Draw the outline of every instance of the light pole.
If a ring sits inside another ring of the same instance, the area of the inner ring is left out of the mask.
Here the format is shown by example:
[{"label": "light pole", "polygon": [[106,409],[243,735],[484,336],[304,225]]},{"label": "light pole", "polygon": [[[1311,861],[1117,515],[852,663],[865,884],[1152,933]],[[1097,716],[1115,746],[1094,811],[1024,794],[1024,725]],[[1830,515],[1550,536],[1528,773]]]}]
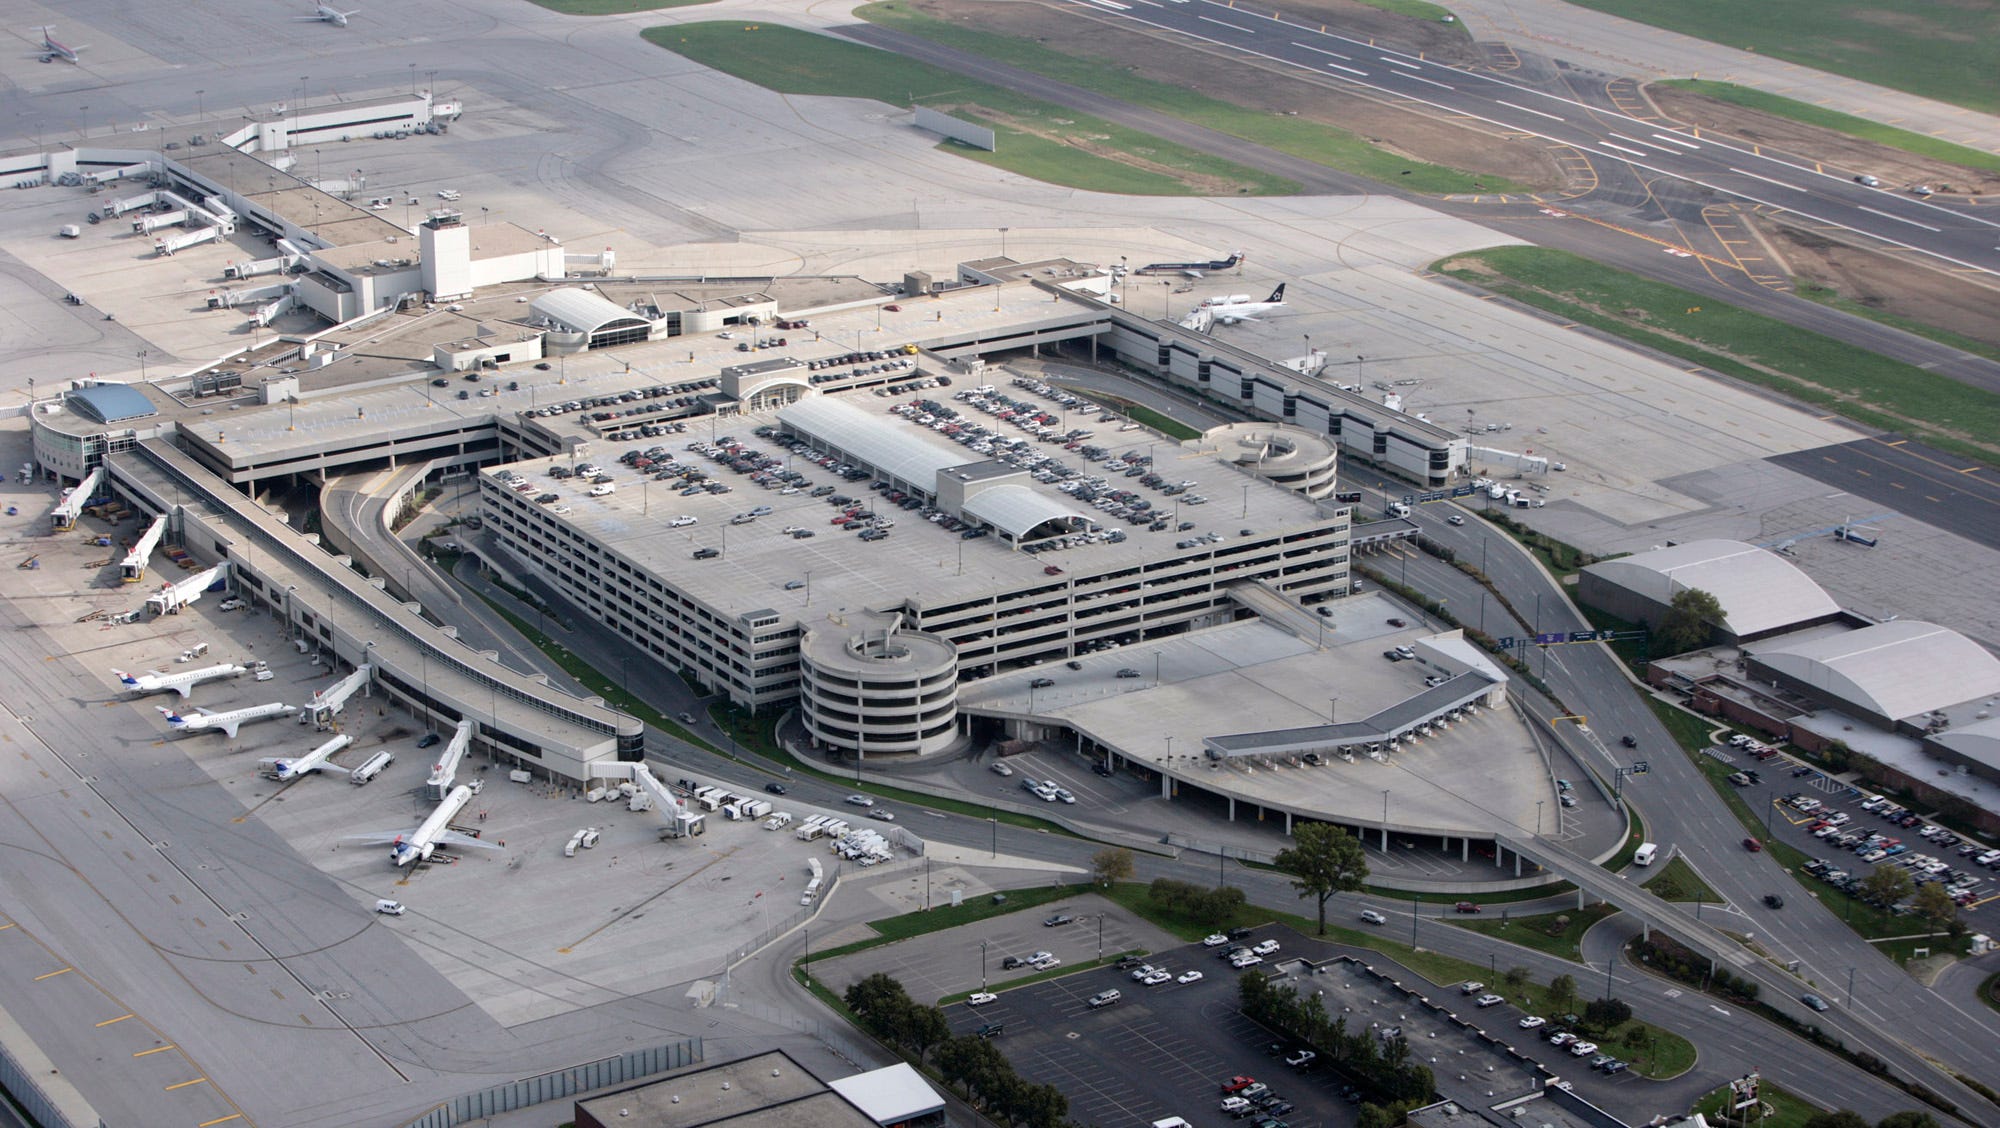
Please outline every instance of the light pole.
[{"label": "light pole", "polygon": [[988,941],[984,939],[980,940],[981,959],[981,991],[985,992],[988,982],[988,972],[987,955]]},{"label": "light pole", "polygon": [[1004,226],[998,228],[1001,248],[1001,258],[1007,258],[1006,237],[1011,228]]},{"label": "light pole", "polygon": [[997,859],[997,819],[993,817],[988,818],[991,835],[991,856]]},{"label": "light pole", "polygon": [[1536,833],[1539,837],[1542,832],[1542,813],[1545,800],[1537,800],[1537,822]]},{"label": "light pole", "polygon": [[1382,850],[1386,856],[1389,851],[1389,831],[1388,826],[1390,789],[1382,789],[1383,800],[1382,833]]},{"label": "light pole", "polygon": [[1336,696],[1330,698],[1329,709],[1329,724],[1337,723],[1336,721],[1337,705],[1339,698]]},{"label": "light pole", "polygon": [[198,88],[196,92],[197,98],[197,130],[203,129],[205,122],[205,113],[203,99],[206,89]]}]

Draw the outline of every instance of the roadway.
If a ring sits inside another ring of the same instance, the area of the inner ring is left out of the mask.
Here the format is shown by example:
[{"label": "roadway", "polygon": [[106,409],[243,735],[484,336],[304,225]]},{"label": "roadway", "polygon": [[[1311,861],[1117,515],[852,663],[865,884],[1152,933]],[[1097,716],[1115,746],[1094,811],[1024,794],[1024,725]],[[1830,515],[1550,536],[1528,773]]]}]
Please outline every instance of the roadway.
[{"label": "roadway", "polygon": [[1607,159],[1694,184],[1720,195],[1774,208],[1920,252],[1960,268],[2000,274],[2000,224],[1970,210],[1856,184],[1845,171],[1791,163],[1737,145],[1667,127],[1515,83],[1499,75],[1467,71],[1330,33],[1318,27],[1212,0],[1090,0],[1075,6],[1095,18],[1131,21],[1302,70],[1326,80],[1573,147],[1595,159]]}]

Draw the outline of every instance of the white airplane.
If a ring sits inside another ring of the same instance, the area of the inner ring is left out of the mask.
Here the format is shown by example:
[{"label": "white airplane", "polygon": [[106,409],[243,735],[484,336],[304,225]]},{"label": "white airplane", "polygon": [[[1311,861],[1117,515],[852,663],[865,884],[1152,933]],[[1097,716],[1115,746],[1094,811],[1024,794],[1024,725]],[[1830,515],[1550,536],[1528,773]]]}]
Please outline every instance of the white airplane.
[{"label": "white airplane", "polygon": [[[1223,303],[1203,303],[1209,306],[1216,320],[1226,325],[1234,325],[1244,321],[1258,321],[1257,314],[1264,314],[1285,306],[1284,296],[1285,284],[1280,283],[1265,301],[1257,302],[1249,301],[1246,296],[1230,295],[1231,301]],[[1244,300],[1234,300],[1240,297]]]},{"label": "white airplane", "polygon": [[248,671],[241,665],[223,664],[172,674],[155,671],[135,676],[122,670],[112,670],[126,690],[138,695],[143,695],[167,691],[177,691],[184,699],[189,697],[194,687],[203,682],[219,678],[239,676]]},{"label": "white airplane", "polygon": [[221,729],[231,740],[237,736],[239,727],[244,722],[297,713],[297,707],[276,703],[216,713],[195,710],[192,715],[183,716],[165,707],[156,707],[166,718],[172,730],[177,733],[185,733]]},{"label": "white airplane", "polygon": [[287,782],[324,769],[347,771],[329,761],[332,754],[353,743],[353,736],[340,734],[327,741],[303,757],[293,758],[266,758],[259,760],[270,776],[281,782]]},{"label": "white airplane", "polygon": [[350,17],[359,14],[360,9],[343,12],[323,3],[317,3],[315,7],[315,15],[294,17],[297,22],[324,22],[340,27],[347,27]]},{"label": "white airplane", "polygon": [[40,62],[48,63],[58,59],[75,64],[80,62],[79,55],[82,50],[87,49],[87,45],[71,47],[54,40],[51,34],[52,27],[45,26],[37,28],[43,36],[40,46],[42,53]]},{"label": "white airplane", "polygon": [[391,860],[398,868],[429,859],[438,845],[500,849],[497,845],[449,829],[450,822],[465,806],[473,794],[468,785],[456,786],[424,821],[414,830],[363,833],[346,836],[349,840],[392,844]]}]

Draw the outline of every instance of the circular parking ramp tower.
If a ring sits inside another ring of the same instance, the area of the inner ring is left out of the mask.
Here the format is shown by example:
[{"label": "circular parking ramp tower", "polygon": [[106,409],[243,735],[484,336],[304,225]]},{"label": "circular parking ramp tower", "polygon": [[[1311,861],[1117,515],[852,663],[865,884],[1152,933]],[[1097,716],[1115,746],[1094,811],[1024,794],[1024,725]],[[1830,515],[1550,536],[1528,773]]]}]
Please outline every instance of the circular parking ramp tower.
[{"label": "circular parking ramp tower", "polygon": [[852,621],[836,615],[802,631],[800,644],[802,712],[807,732],[821,745],[862,756],[885,753],[924,755],[944,750],[955,742],[957,714],[957,648],[935,635],[901,629],[899,616],[884,625],[855,630]]}]

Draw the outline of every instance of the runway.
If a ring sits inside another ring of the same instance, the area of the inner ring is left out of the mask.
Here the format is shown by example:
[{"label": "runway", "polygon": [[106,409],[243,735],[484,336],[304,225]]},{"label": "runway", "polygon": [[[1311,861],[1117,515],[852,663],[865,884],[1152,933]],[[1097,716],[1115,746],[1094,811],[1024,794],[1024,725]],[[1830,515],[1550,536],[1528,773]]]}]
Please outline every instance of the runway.
[{"label": "runway", "polygon": [[1127,20],[1294,67],[1313,76],[1574,147],[1594,160],[1609,160],[1686,182],[1723,196],[1778,209],[1923,253],[1960,269],[2000,273],[2000,224],[1965,209],[1861,185],[1846,170],[1797,165],[1730,142],[1671,128],[1516,83],[1498,75],[1467,71],[1327,32],[1324,28],[1214,0],[1073,0],[1072,8],[1098,19]]}]

